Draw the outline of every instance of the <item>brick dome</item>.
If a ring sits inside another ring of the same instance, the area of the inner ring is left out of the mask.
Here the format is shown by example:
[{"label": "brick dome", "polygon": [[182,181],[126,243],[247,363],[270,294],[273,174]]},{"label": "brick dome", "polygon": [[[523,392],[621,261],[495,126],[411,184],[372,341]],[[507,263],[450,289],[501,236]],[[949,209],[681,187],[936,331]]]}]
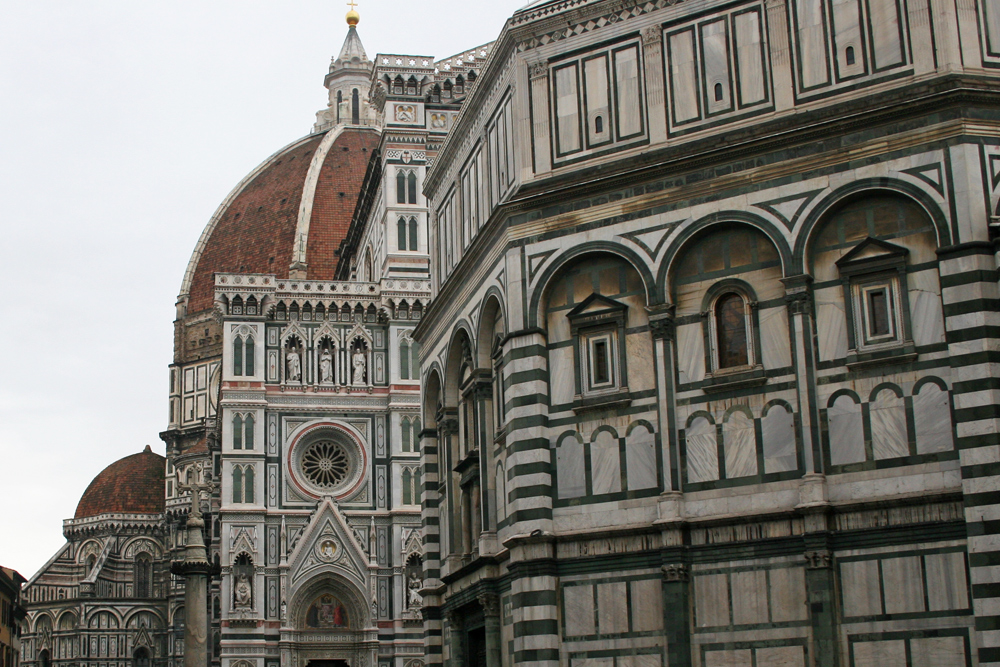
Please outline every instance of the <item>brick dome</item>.
[{"label": "brick dome", "polygon": [[341,126],[325,132],[310,135],[288,146],[272,156],[245,178],[229,195],[206,226],[188,265],[180,295],[186,302],[187,315],[212,308],[214,296],[214,273],[220,272],[273,274],[286,279],[293,264],[305,270],[307,280],[332,280],[337,266],[336,250],[347,234],[371,155],[380,141],[378,132],[370,128]]},{"label": "brick dome", "polygon": [[108,466],[94,478],[79,501],[74,518],[81,519],[109,513],[148,514],[159,514],[164,511],[165,503],[164,488],[165,458],[155,453],[147,445],[143,452],[122,458]]}]

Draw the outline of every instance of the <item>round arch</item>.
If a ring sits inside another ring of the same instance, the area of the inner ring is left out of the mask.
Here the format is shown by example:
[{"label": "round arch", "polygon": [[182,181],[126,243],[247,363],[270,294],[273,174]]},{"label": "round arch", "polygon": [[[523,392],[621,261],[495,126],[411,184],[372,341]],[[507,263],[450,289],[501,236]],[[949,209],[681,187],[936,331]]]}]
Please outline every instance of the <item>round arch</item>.
[{"label": "round arch", "polygon": [[474,357],[475,353],[474,340],[472,330],[467,320],[461,319],[453,327],[451,337],[445,359],[444,378],[442,397],[442,403],[445,407],[452,408],[457,407],[460,381],[460,370],[466,356],[463,345],[467,346],[468,355]]},{"label": "round arch", "polygon": [[[371,609],[361,588],[341,575],[328,571],[317,574],[302,584],[291,594],[288,609],[289,623],[299,631],[324,631],[326,625],[357,631],[369,629],[374,625]],[[337,604],[343,605],[342,615],[337,616]],[[343,625],[334,625],[342,621]],[[327,601],[327,596],[333,599]]]},{"label": "round arch", "polygon": [[606,241],[595,241],[572,247],[556,257],[542,273],[536,282],[530,296],[528,314],[528,328],[538,328],[541,320],[539,311],[543,297],[552,281],[566,266],[588,254],[609,254],[616,255],[629,264],[639,275],[643,282],[647,305],[654,305],[661,302],[657,299],[655,286],[656,282],[650,269],[639,255],[630,249],[620,244]]},{"label": "round arch", "polygon": [[669,302],[673,287],[668,281],[672,273],[684,247],[706,233],[715,225],[730,223],[747,225],[762,233],[771,241],[778,253],[781,264],[782,275],[787,277],[793,264],[792,260],[793,256],[786,237],[774,224],[761,216],[743,211],[728,210],[716,212],[703,217],[690,224],[671,242],[666,251],[656,279],[657,291],[664,296],[663,300]]},{"label": "round arch", "polygon": [[501,291],[496,286],[492,286],[486,293],[482,301],[482,306],[479,310],[479,317],[476,329],[477,333],[475,358],[478,368],[488,368],[492,365],[493,337],[494,322],[498,312],[502,322],[503,332],[505,336],[509,328],[504,299]]},{"label": "round arch", "polygon": [[437,361],[431,364],[421,383],[422,389],[421,395],[422,401],[422,423],[424,428],[436,428],[437,406],[442,403],[441,393],[442,387],[442,371]]},{"label": "round arch", "polygon": [[794,267],[797,274],[807,273],[807,253],[823,221],[838,208],[856,199],[867,196],[890,195],[902,196],[911,200],[918,205],[927,213],[935,228],[939,247],[952,245],[952,240],[947,218],[940,207],[927,192],[910,183],[893,178],[872,178],[859,180],[845,185],[827,194],[814,206],[801,225],[797,234],[793,254]]}]

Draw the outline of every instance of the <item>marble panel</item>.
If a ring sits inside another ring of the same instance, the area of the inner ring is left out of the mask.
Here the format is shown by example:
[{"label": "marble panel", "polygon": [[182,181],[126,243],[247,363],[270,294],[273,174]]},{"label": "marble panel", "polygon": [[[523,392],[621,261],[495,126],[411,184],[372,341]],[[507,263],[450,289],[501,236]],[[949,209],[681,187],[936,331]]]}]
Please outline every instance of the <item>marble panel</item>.
[{"label": "marble panel", "polygon": [[663,630],[662,583],[657,579],[630,581],[633,626],[631,630],[635,632],[656,631]]},{"label": "marble panel", "polygon": [[585,585],[564,586],[563,591],[564,615],[566,636],[587,636],[595,634],[596,630],[595,621],[593,587],[588,584]]},{"label": "marble panel", "polygon": [[610,657],[604,658],[574,658],[571,663],[572,667],[614,667],[614,659]]},{"label": "marble panel", "polygon": [[874,65],[876,69],[880,69],[903,63],[903,46],[901,38],[899,7],[895,2],[880,2],[876,0],[867,3],[870,12],[869,21],[872,32],[872,41],[874,45]]},{"label": "marble panel", "polygon": [[628,386],[631,391],[642,391],[655,389],[655,360],[653,350],[652,339],[648,333],[644,332],[626,336],[627,369],[628,373]]},{"label": "marble panel", "polygon": [[908,275],[908,288],[911,328],[913,339],[916,345],[927,345],[945,342],[944,321],[937,271],[930,270]]},{"label": "marble panel", "polygon": [[677,337],[678,381],[681,384],[703,381],[705,374],[704,341],[701,325],[684,325],[676,328]]},{"label": "marble panel", "polygon": [[[838,79],[863,73],[864,69],[864,48],[862,43],[860,7],[859,0],[832,0],[833,19],[832,24],[837,66],[836,70]],[[845,51],[849,47],[853,48],[855,55],[853,63],[849,61]]]},{"label": "marble panel", "polygon": [[752,667],[752,651],[749,649],[731,649],[727,650],[705,651],[705,667]]},{"label": "marble panel", "polygon": [[730,414],[723,426],[723,440],[725,456],[726,475],[727,479],[756,475],[757,471],[756,439],[753,420],[742,412],[737,411]]},{"label": "marble panel", "polygon": [[759,313],[759,330],[761,342],[762,363],[766,369],[785,368],[792,366],[790,344],[789,325],[787,317],[787,308],[783,307],[762,309]]},{"label": "marble panel", "polygon": [[557,151],[561,154],[579,150],[581,146],[580,139],[578,81],[578,68],[576,64],[555,69],[554,79],[555,83],[555,105],[557,125],[555,133],[557,140]]},{"label": "marble panel", "polygon": [[549,387],[551,404],[556,405],[567,404],[572,402],[576,393],[574,352],[572,347],[564,347],[549,350],[549,366],[550,380]]},{"label": "marble panel", "polygon": [[566,437],[561,440],[557,448],[556,458],[557,468],[557,488],[559,498],[563,499],[583,496],[586,492],[585,483],[585,468],[584,445],[573,437]]},{"label": "marble panel", "polygon": [[640,425],[635,427],[626,438],[626,449],[627,479],[629,491],[657,487],[657,467],[655,445],[655,436],[644,426]]},{"label": "marble panel", "polygon": [[800,646],[785,646],[783,647],[764,647],[756,649],[755,662],[756,667],[805,667],[805,654],[804,647]]},{"label": "marble panel", "polygon": [[628,612],[626,582],[613,582],[609,583],[598,584],[597,591],[598,625],[601,634],[621,634],[629,631]]},{"label": "marble panel", "polygon": [[795,30],[797,31],[799,69],[802,85],[806,88],[828,83],[827,50],[824,25],[824,9],[822,0],[795,0],[794,7]]},{"label": "marble panel", "polygon": [[821,361],[828,361],[845,358],[848,349],[847,322],[843,299],[843,290],[839,287],[814,290],[814,297],[816,310],[818,354]]},{"label": "marble panel", "polygon": [[716,426],[712,424],[704,417],[696,417],[686,431],[686,458],[687,478],[689,482],[699,482],[715,480],[719,479],[718,452],[716,438]]},{"label": "marble panel", "polygon": [[662,656],[658,654],[639,654],[641,655],[623,656],[618,658],[617,667],[661,667],[663,663]]},{"label": "marble panel", "polygon": [[870,404],[873,456],[877,460],[904,457],[909,454],[907,439],[906,419],[904,401],[890,390],[884,388]]},{"label": "marble panel", "polygon": [[804,620],[808,619],[808,610],[806,602],[805,569],[801,567],[776,568],[769,571],[769,578],[771,598],[771,621],[776,622],[786,622]]},{"label": "marble panel", "polygon": [[717,113],[731,109],[730,88],[729,53],[727,33],[728,29],[727,20],[723,19],[704,23],[699,26],[701,33],[701,42],[707,106],[709,114]]},{"label": "marble panel", "polygon": [[728,576],[725,574],[710,574],[706,575],[698,575],[693,578],[695,593],[695,614],[697,627],[730,626],[730,620]]},{"label": "marble panel", "polygon": [[919,393],[913,396],[913,405],[917,453],[923,454],[953,450],[954,445],[949,394],[933,383],[927,383],[920,387]]},{"label": "marble panel", "polygon": [[862,408],[850,396],[839,396],[827,412],[831,464],[836,465],[842,465],[864,461],[866,457],[862,416]]},{"label": "marble panel", "polygon": [[758,12],[746,12],[733,15],[733,20],[736,45],[736,62],[741,106],[753,104],[764,100],[766,96],[765,90],[766,80],[761,46],[762,42],[761,17]]},{"label": "marble panel", "polygon": [[920,556],[912,557],[887,558],[882,561],[883,588],[888,593],[885,597],[885,612],[889,614],[924,612],[924,597],[923,574]]},{"label": "marble panel", "polygon": [[598,433],[591,445],[592,477],[592,494],[603,494],[621,491],[621,478],[619,440],[608,431],[604,430]]},{"label": "marble panel", "polygon": [[669,35],[667,41],[673,113],[674,122],[682,122],[694,119],[699,117],[699,92],[697,66],[695,54],[695,36],[692,28]]},{"label": "marble panel", "polygon": [[841,585],[843,600],[844,617],[869,616],[881,615],[883,610],[881,600],[878,561],[874,560],[848,561],[840,563]]},{"label": "marble panel", "polygon": [[547,319],[548,323],[547,331],[548,331],[548,339],[549,343],[565,341],[571,339],[571,327],[570,322],[566,316],[567,311],[557,311],[550,313]]},{"label": "marble panel", "polygon": [[619,50],[614,52],[614,60],[616,89],[618,136],[625,137],[636,135],[642,131],[642,121],[641,110],[643,105],[640,98],[639,79],[639,62],[638,45]]},{"label": "marble panel", "polygon": [[924,555],[926,574],[927,596],[930,611],[965,609],[969,608],[968,587],[966,573],[965,558],[963,553],[943,553]]},{"label": "marble panel", "polygon": [[967,663],[964,639],[959,636],[947,636],[945,637],[916,637],[910,640],[911,647],[912,667],[966,667]]},{"label": "marble panel", "polygon": [[731,574],[733,625],[745,625],[767,623],[769,619],[768,602],[767,572],[763,570],[735,572]]},{"label": "marble panel", "polygon": [[761,420],[762,442],[765,473],[776,473],[796,470],[798,466],[797,459],[794,425],[794,417],[785,407],[778,405],[773,405]]},{"label": "marble panel", "polygon": [[892,641],[856,642],[852,645],[854,660],[853,667],[906,667],[905,640],[894,640]]}]

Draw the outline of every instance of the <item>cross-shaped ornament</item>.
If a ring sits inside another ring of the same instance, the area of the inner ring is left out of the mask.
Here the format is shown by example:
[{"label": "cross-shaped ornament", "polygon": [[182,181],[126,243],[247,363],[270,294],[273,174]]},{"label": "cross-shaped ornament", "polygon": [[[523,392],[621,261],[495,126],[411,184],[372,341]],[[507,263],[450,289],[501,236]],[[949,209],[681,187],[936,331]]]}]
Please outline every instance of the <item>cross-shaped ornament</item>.
[{"label": "cross-shaped ornament", "polygon": [[202,519],[201,504],[202,492],[211,491],[217,488],[217,483],[212,481],[210,472],[203,463],[199,462],[186,467],[182,478],[180,469],[178,473],[178,490],[183,491],[190,491],[192,495],[190,518]]},{"label": "cross-shaped ornament", "polygon": [[354,0],[350,0],[347,4],[352,10],[356,9],[357,4]]}]

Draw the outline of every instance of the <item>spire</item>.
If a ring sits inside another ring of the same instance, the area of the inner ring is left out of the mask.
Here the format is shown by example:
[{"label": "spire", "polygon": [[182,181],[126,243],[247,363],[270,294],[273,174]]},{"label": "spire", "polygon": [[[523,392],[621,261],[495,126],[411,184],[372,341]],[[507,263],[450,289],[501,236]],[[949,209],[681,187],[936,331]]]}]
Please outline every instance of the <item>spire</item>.
[{"label": "spire", "polygon": [[346,17],[348,32],[338,56],[333,59],[323,84],[329,91],[327,108],[318,112],[314,132],[324,131],[338,124],[367,125],[375,118],[373,110],[369,107],[368,92],[371,86],[370,79],[374,64],[369,59],[355,27],[361,18],[354,8],[356,4],[353,0],[347,4],[351,7]]},{"label": "spire", "polygon": [[339,55],[333,62],[331,68],[331,73],[341,69],[360,69],[371,70],[371,65],[357,31],[355,25],[351,24],[346,38],[344,42]]}]

